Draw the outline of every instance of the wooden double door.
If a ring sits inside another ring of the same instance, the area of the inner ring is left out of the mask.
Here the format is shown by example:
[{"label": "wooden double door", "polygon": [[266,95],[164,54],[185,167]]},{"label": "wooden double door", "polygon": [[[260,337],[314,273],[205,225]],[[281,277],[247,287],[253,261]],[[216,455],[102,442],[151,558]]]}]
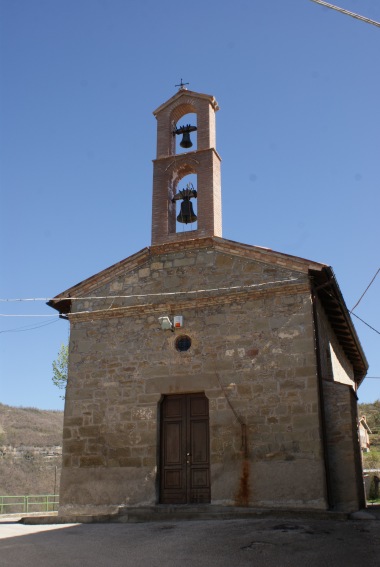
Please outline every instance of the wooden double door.
[{"label": "wooden double door", "polygon": [[209,411],[208,400],[202,392],[198,394],[168,395],[164,397],[161,406],[160,456],[160,502],[164,504],[179,504],[206,503],[210,502],[210,471],[209,448]]}]

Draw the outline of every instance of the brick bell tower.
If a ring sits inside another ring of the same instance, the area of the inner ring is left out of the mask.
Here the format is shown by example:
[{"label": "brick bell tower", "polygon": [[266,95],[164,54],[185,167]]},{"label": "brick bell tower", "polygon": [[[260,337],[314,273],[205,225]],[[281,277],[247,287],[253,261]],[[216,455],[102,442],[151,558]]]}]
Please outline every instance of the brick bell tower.
[{"label": "brick bell tower", "polygon": [[[215,114],[219,107],[213,96],[187,90],[181,81],[180,89],[175,95],[153,112],[157,120],[157,155],[153,163],[152,236],[152,246],[166,243],[213,236],[222,236],[220,164],[221,159],[215,148]],[[196,115],[196,126],[188,124],[179,124],[180,120],[188,114]],[[181,145],[186,152],[176,150],[177,138],[183,136]],[[196,149],[191,150],[190,134],[196,137]],[[197,178],[195,183],[185,183],[185,177]],[[192,203],[197,200],[197,215],[192,210]]]}]

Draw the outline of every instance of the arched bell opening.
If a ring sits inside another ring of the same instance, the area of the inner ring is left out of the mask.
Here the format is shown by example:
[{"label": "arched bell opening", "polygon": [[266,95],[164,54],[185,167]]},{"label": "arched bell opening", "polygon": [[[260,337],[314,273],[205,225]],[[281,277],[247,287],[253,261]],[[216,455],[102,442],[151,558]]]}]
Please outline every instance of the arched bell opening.
[{"label": "arched bell opening", "polygon": [[197,114],[192,112],[185,114],[175,122],[173,122],[173,133],[175,146],[174,149],[175,155],[197,150]]},{"label": "arched bell opening", "polygon": [[172,200],[173,205],[175,205],[175,232],[178,233],[188,232],[197,230],[198,226],[197,218],[198,216],[197,197],[198,193],[197,188],[197,175],[192,173],[182,177],[177,181],[176,186],[175,194]]}]

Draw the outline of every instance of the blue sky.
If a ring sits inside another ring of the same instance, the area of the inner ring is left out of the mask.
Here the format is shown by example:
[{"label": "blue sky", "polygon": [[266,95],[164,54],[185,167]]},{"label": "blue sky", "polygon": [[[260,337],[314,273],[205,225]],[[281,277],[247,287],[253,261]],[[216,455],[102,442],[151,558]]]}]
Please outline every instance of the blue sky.
[{"label": "blue sky", "polygon": [[[222,157],[223,237],[322,262],[332,265],[349,309],[355,304],[380,266],[379,231],[380,179],[379,173],[380,83],[379,73],[380,29],[305,0],[241,0],[216,2],[159,0],[0,0],[0,68],[1,298],[44,298],[53,296],[150,244],[152,169],[156,140],[156,121],[151,112],[178,91],[175,86],[182,77],[192,90],[214,95],[222,109],[217,113],[217,149]],[[51,381],[51,365],[68,334],[68,323],[55,317],[29,317],[56,314],[42,302],[0,303],[0,313],[23,317],[0,317],[0,401],[7,404],[60,410],[64,405]],[[355,318],[354,323],[370,364],[369,377],[380,377],[380,335]],[[354,312],[380,332],[379,275]],[[338,5],[380,22],[379,0],[338,0]],[[380,379],[368,378],[359,391],[359,402],[380,399]]]}]

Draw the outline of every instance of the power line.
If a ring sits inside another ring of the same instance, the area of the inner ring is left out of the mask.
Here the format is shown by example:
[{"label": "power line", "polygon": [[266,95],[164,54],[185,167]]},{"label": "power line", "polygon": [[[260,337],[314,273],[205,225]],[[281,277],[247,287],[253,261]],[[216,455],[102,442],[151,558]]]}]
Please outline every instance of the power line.
[{"label": "power line", "polygon": [[24,332],[34,330],[50,325],[59,321],[59,316],[55,316],[58,317],[53,321],[46,322],[38,325],[31,325],[5,330],[0,331],[0,334],[5,333],[11,333]]},{"label": "power line", "polygon": [[0,317],[42,317],[57,317],[57,315],[45,314],[0,314]]},{"label": "power line", "polygon": [[[352,315],[358,319],[363,323],[374,331],[378,334],[380,334],[380,332],[358,316],[354,313],[348,312]],[[345,309],[347,309],[347,308],[338,298],[334,297],[331,293],[326,290],[324,290],[330,297]]]},{"label": "power line", "polygon": [[[282,283],[280,284],[298,281],[301,278],[290,278],[290,279],[259,283],[259,284],[242,285],[225,287],[169,292],[165,292],[145,294],[115,295],[107,296],[64,297],[46,298],[0,298],[0,302],[13,302],[60,301],[67,300],[71,301],[78,300],[106,300],[125,299],[136,298],[159,297],[197,294],[211,292],[249,289],[267,286]],[[94,311],[83,310],[75,314],[80,314],[99,313],[105,311],[122,310],[129,309],[129,306],[125,307],[118,307],[112,308],[112,306],[108,308]],[[0,317],[56,317],[56,315],[29,315],[7,314],[0,314]],[[357,318],[367,326],[377,333],[380,334],[377,330],[351,311],[350,313]],[[374,280],[380,270],[377,272],[362,296],[362,298]],[[340,303],[346,310],[346,305]],[[137,307],[135,305],[131,307]]]},{"label": "power line", "polygon": [[373,327],[367,323],[362,319],[354,313],[350,313],[354,316],[367,326],[372,330],[376,332],[376,333],[380,335],[380,332]]},{"label": "power line", "polygon": [[353,311],[357,306],[360,302],[361,300],[364,296],[372,284],[380,271],[380,267],[375,274],[371,281],[361,296],[357,302],[351,310],[350,313],[352,314]]},{"label": "power line", "polygon": [[289,283],[298,281],[302,278],[292,278],[288,279],[253,284],[203,289],[178,291],[172,292],[165,292],[142,294],[119,295],[97,296],[71,297],[35,298],[10,298],[8,299],[0,298],[0,302],[16,302],[57,301],[55,302],[66,300],[70,301],[77,300],[108,300],[136,298],[157,297],[204,293],[211,292],[236,290],[267,286],[277,284]]},{"label": "power line", "polygon": [[380,27],[380,23],[369,18],[360,15],[349,11],[332,4],[329,3],[322,0],[310,0],[316,3],[339,12],[370,24]]}]

